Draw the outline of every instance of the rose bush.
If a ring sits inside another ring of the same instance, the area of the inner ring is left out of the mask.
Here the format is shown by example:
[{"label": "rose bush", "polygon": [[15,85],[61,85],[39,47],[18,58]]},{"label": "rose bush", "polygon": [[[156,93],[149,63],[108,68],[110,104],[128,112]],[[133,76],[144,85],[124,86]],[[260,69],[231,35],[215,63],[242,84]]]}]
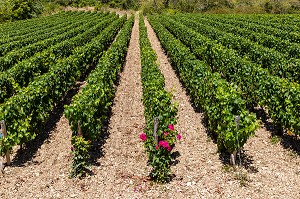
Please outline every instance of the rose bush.
[{"label": "rose bush", "polygon": [[[150,176],[153,181],[161,183],[169,182],[171,173],[170,168],[172,161],[171,153],[175,143],[178,138],[178,132],[173,128],[176,123],[177,105],[173,104],[171,100],[173,95],[165,91],[164,78],[160,71],[156,62],[157,57],[149,42],[145,25],[143,21],[143,17],[141,14],[140,19],[140,47],[141,53],[142,75],[143,96],[144,112],[146,120],[146,126],[143,133],[139,135],[144,143],[146,151],[148,155],[148,163],[153,167]],[[156,135],[153,134],[154,126],[154,120],[155,116],[159,122]]]}]

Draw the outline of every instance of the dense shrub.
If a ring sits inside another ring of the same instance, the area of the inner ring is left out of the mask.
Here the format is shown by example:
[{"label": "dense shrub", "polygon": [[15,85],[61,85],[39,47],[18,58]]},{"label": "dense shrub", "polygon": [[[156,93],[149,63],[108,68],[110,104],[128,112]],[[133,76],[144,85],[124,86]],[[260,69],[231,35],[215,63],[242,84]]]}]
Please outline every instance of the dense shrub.
[{"label": "dense shrub", "polygon": [[43,8],[41,2],[37,0],[25,0],[27,1],[21,0],[4,0],[0,1],[0,21],[10,21],[24,19],[32,18],[37,16],[42,13]]},{"label": "dense shrub", "polygon": [[295,13],[299,12],[300,8],[300,1],[292,1],[294,0],[288,1],[281,1],[273,0],[269,0],[265,2],[263,6],[265,10],[267,13],[276,14],[291,13]]}]

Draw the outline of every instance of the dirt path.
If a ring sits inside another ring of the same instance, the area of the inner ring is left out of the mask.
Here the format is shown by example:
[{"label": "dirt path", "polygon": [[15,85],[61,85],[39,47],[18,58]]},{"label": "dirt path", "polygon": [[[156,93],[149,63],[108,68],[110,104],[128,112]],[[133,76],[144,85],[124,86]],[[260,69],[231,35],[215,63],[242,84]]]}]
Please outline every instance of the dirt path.
[{"label": "dirt path", "polygon": [[147,159],[144,149],[143,144],[139,138],[139,134],[142,133],[145,125],[144,112],[142,100],[141,69],[139,39],[138,14],[136,16],[133,28],[124,70],[121,74],[120,82],[117,90],[116,95],[112,109],[113,114],[110,120],[109,130],[110,134],[104,146],[104,158],[99,160],[100,167],[97,173],[99,193],[101,193],[101,198],[131,198],[136,190],[140,189],[143,182],[148,173],[146,165]]},{"label": "dirt path", "polygon": [[[26,157],[26,154],[17,155],[16,150],[13,156],[13,165],[5,168],[5,174],[0,177],[0,195],[1,199],[10,198],[48,198],[52,197],[57,198],[61,197],[61,193],[68,191],[69,184],[67,180],[71,161],[69,157],[71,144],[70,142],[72,133],[69,126],[66,118],[63,115],[56,124],[54,129],[49,132],[50,137],[43,141],[41,146],[30,160],[26,160],[23,164],[23,160],[19,160],[18,164],[18,158],[22,157]],[[38,143],[34,142],[33,144],[39,145]],[[27,153],[28,151],[23,152]]]},{"label": "dirt path", "polygon": [[[282,198],[283,195],[286,198],[300,198],[300,156],[296,152],[291,149],[285,149],[280,142],[272,144],[270,138],[272,133],[264,127],[257,131],[255,137],[249,139],[245,146],[245,152],[249,158],[252,163],[251,166],[254,168],[255,172],[248,172],[251,186],[243,194],[250,194],[254,192],[262,198],[270,198],[271,195],[274,198]],[[299,147],[300,141],[299,137],[296,143]],[[285,134],[283,138],[287,137]]]},{"label": "dirt path", "polygon": [[94,11],[95,9],[95,8],[90,6],[78,8],[70,6],[66,6],[68,7],[64,7],[64,11]]},{"label": "dirt path", "polygon": [[[103,7],[97,11],[108,12],[106,11],[113,12],[114,12],[120,16],[127,15],[129,16],[127,17],[134,15],[135,11],[131,10],[124,10],[115,8]],[[68,6],[64,8],[64,11],[95,11],[95,7],[89,7],[91,6],[79,8]]]}]

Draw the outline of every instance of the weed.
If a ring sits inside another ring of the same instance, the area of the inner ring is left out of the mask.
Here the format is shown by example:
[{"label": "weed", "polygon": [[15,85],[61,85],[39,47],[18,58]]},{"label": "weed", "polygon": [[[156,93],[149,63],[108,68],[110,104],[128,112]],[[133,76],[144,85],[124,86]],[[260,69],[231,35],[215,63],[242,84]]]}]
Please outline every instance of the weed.
[{"label": "weed", "polygon": [[226,164],[222,167],[224,171],[228,173],[234,171],[235,170],[234,167],[228,164]]},{"label": "weed", "polygon": [[271,138],[271,143],[275,145],[276,144],[280,142],[280,137],[276,135],[273,135]]},{"label": "weed", "polygon": [[248,178],[247,174],[242,172],[239,172],[235,174],[234,178],[239,181],[241,187],[245,187],[248,186],[249,179]]},{"label": "weed", "polygon": [[291,149],[289,150],[288,151],[289,156],[291,156],[293,158],[297,158],[298,156],[297,152]]}]

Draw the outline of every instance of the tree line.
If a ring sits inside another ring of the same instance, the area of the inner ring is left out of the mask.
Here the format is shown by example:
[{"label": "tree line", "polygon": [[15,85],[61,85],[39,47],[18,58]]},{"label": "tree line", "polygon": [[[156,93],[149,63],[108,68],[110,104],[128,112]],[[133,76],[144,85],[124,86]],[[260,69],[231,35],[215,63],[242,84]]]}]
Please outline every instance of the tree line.
[{"label": "tree line", "polygon": [[43,13],[50,13],[54,10],[58,10],[68,6],[76,7],[93,6],[97,9],[101,9],[104,7],[108,7],[124,9],[143,10],[144,13],[163,13],[167,12],[169,13],[184,12],[219,13],[269,13],[273,14],[294,13],[300,13],[300,0],[226,0],[0,0],[0,21],[11,21],[36,17],[37,16]]}]

